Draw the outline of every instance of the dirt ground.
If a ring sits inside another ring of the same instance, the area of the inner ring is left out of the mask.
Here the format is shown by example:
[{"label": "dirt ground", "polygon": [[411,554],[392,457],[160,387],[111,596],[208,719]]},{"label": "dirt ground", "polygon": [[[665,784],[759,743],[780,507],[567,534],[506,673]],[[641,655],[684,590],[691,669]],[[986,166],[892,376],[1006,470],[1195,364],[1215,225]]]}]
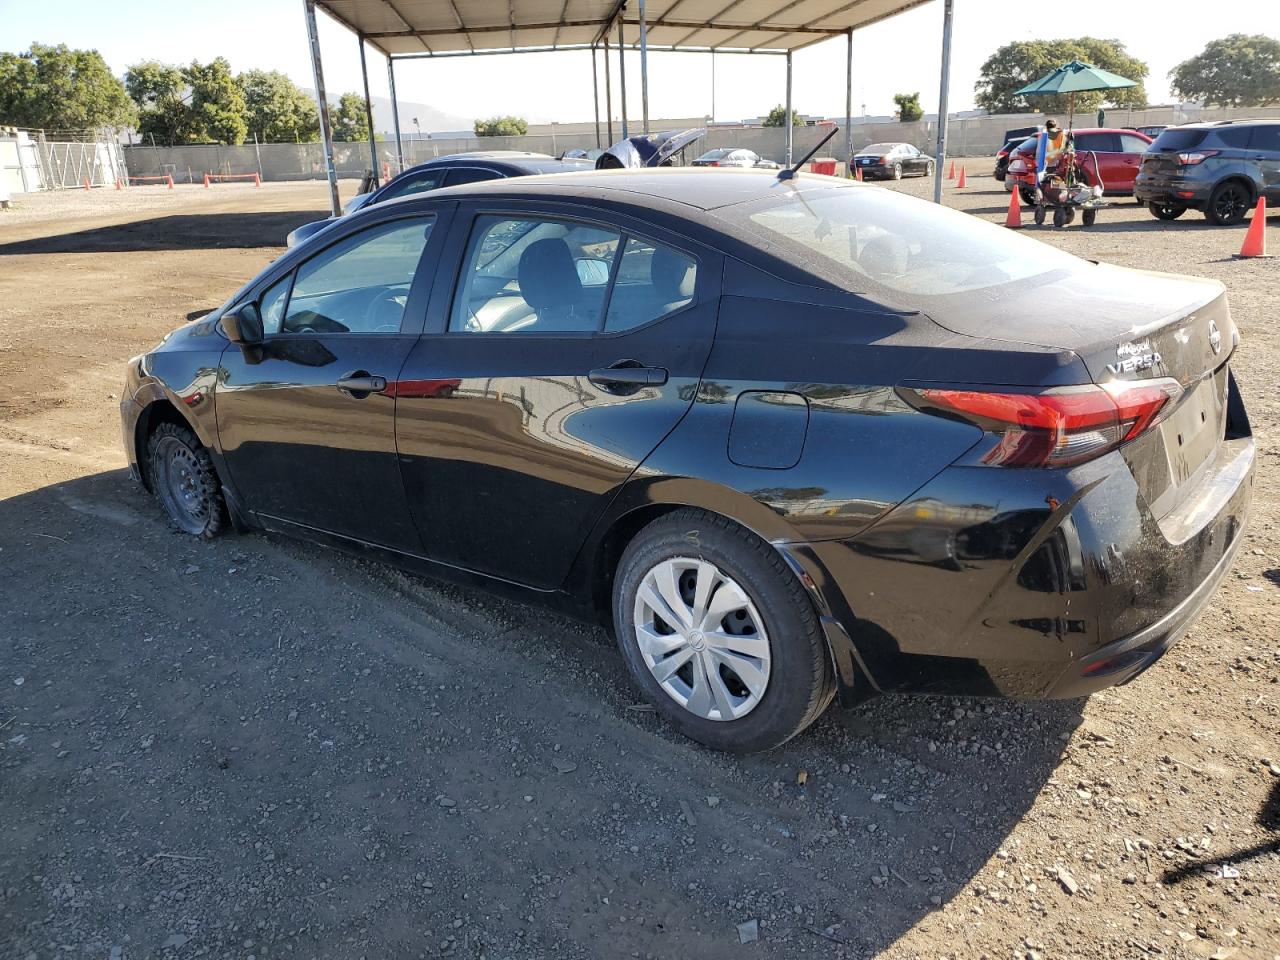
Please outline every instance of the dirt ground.
[{"label": "dirt ground", "polygon": [[[717,755],[678,738],[640,703],[604,633],[535,611],[268,535],[228,536],[206,545],[174,534],[124,469],[117,410],[124,363],[194,312],[211,309],[280,251],[286,231],[325,208],[321,183],[89,192],[20,199],[0,221],[0,956],[7,958],[275,957],[656,958],[1280,958],[1280,260],[1233,260],[1245,231],[1208,227],[1197,214],[1164,226],[1127,201],[1103,212],[1095,228],[1040,229],[1033,235],[1085,257],[1222,279],[1245,338],[1235,365],[1260,445],[1255,510],[1235,570],[1189,636],[1139,681],[1081,702],[1020,703],[940,698],[885,698],[850,713],[835,709],[782,751],[743,760]],[[1008,199],[980,162],[966,190],[948,189],[948,204],[1000,221]],[[912,180],[894,188],[925,195],[929,184]]]}]

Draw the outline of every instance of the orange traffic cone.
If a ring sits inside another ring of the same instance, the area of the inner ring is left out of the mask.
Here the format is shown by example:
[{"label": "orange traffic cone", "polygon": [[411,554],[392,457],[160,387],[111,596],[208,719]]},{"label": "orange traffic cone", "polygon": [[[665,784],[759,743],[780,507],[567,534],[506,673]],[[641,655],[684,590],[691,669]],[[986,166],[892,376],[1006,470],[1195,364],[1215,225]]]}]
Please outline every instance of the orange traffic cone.
[{"label": "orange traffic cone", "polygon": [[962,165],[960,169],[958,181],[956,185],[958,190],[966,187],[966,178],[965,167]]},{"label": "orange traffic cone", "polygon": [[205,173],[203,179],[203,185],[206,189],[210,188],[210,177],[208,173]]},{"label": "orange traffic cone", "polygon": [[1242,258],[1263,257],[1267,256],[1265,231],[1266,219],[1266,203],[1264,197],[1259,197],[1253,218],[1247,231],[1245,239],[1238,256]]},{"label": "orange traffic cone", "polygon": [[88,192],[91,188],[89,179],[85,177],[84,182],[84,189]]},{"label": "orange traffic cone", "polygon": [[954,159],[952,159],[950,163],[947,175],[947,179],[954,180],[956,176]]},{"label": "orange traffic cone", "polygon": [[863,173],[862,169],[859,167],[855,167],[855,179],[860,182],[864,181]]},{"label": "orange traffic cone", "polygon": [[1021,215],[1019,193],[1018,189],[1014,188],[1011,192],[1011,198],[1005,223],[1006,228],[1017,229],[1021,227]]}]

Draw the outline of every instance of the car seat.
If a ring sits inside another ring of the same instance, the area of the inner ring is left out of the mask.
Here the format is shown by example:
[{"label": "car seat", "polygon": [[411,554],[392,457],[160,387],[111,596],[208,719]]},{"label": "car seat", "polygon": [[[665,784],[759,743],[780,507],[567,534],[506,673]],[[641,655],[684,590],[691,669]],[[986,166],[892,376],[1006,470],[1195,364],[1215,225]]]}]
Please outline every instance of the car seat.
[{"label": "car seat", "polygon": [[521,254],[517,277],[522,297],[533,310],[536,318],[533,328],[557,331],[595,329],[597,317],[582,306],[583,290],[570,249],[565,241],[559,238],[544,238],[531,243]]}]

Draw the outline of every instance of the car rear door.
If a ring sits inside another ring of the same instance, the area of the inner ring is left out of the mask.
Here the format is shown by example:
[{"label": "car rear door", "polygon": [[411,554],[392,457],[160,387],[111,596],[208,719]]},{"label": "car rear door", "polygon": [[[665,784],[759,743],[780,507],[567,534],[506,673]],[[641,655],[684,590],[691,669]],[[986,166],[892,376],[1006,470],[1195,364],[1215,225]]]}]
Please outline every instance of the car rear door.
[{"label": "car rear door", "polygon": [[[446,563],[540,588],[558,587],[591,528],[628,477],[689,410],[713,340],[721,270],[719,254],[652,225],[571,205],[522,201],[493,206],[463,203],[449,244],[463,256],[432,301],[427,332],[410,353],[397,386],[397,441],[409,503],[427,555]],[[452,385],[445,396],[436,387],[443,382]]]},{"label": "car rear door", "polygon": [[1127,189],[1131,190],[1133,178],[1136,174],[1130,174],[1127,187],[1125,185],[1125,172],[1118,138],[1114,133],[1082,133],[1074,135],[1075,149],[1079,159],[1085,164],[1085,168],[1091,172],[1096,169],[1102,179],[1106,192],[1122,192]]},{"label": "car rear door", "polygon": [[1121,132],[1117,135],[1120,142],[1120,158],[1123,169],[1123,189],[1127,192],[1132,192],[1145,152],[1150,145],[1149,141],[1132,133]]},{"label": "car rear door", "polygon": [[396,455],[393,383],[420,332],[436,260],[443,245],[450,205],[439,205],[433,213],[406,212],[337,236],[322,250],[266,280],[251,300],[263,319],[263,343],[225,349],[217,379],[215,406],[220,442],[234,484],[245,505],[265,521],[299,525],[402,550],[420,551],[420,542],[409,515]]},{"label": "car rear door", "polygon": [[1260,125],[1253,127],[1250,141],[1249,156],[1260,169],[1265,197],[1269,205],[1280,204],[1280,123]]}]

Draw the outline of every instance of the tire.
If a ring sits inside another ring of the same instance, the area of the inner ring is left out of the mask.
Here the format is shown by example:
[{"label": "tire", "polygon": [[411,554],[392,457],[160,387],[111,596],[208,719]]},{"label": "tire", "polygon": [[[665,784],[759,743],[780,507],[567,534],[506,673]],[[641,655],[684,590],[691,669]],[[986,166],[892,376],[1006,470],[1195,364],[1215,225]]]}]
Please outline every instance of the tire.
[{"label": "tire", "polygon": [[1035,191],[1033,188],[1029,188],[1021,185],[1016,189],[1019,189],[1022,201],[1026,205],[1033,206],[1036,204]]},{"label": "tire", "polygon": [[226,527],[227,511],[216,472],[208,451],[189,428],[169,423],[161,423],[148,439],[148,468],[153,490],[172,526],[180,532],[203,539],[212,539]]},{"label": "tire", "polygon": [[[819,619],[804,588],[773,547],[725,518],[697,509],[682,509],[655,520],[639,532],[622,555],[614,580],[613,613],[619,647],[634,681],[663,716],[682,734],[713,749],[748,754],[778,747],[805,729],[827,708],[834,694],[834,679]],[[699,623],[690,624],[701,578],[706,576],[704,608],[721,603],[725,614],[704,634]],[[681,598],[679,613],[656,592],[664,581]],[[658,611],[676,619],[689,618],[670,626]],[[716,684],[708,680],[707,664],[715,668]],[[717,644],[712,635],[729,641]]]},{"label": "tire", "polygon": [[1166,201],[1153,201],[1148,204],[1148,208],[1152,215],[1159,219],[1167,221],[1175,220],[1182,216],[1186,211],[1186,207],[1170,203]]},{"label": "tire", "polygon": [[1097,213],[1097,208],[1087,208],[1082,211],[1082,227],[1092,227],[1096,221]]},{"label": "tire", "polygon": [[1036,225],[1041,227],[1044,223],[1046,218],[1046,208],[1042,205],[1036,205],[1034,208],[1033,218]]},{"label": "tire", "polygon": [[1223,226],[1236,225],[1243,222],[1248,212],[1252,197],[1251,190],[1239,180],[1229,180],[1220,184],[1211,192],[1204,210],[1205,217],[1213,224]]},{"label": "tire", "polygon": [[902,164],[900,163],[895,163],[893,167],[892,176],[893,180],[901,180],[903,171]]},{"label": "tire", "polygon": [[1064,207],[1065,223],[1068,225],[1072,224],[1076,218],[1076,211],[1074,207]]},{"label": "tire", "polygon": [[1066,223],[1066,211],[1061,207],[1055,207],[1053,213],[1053,226],[1056,228],[1062,228]]},{"label": "tire", "polygon": [[932,178],[934,173],[934,161],[930,161],[925,165],[924,178]]}]

